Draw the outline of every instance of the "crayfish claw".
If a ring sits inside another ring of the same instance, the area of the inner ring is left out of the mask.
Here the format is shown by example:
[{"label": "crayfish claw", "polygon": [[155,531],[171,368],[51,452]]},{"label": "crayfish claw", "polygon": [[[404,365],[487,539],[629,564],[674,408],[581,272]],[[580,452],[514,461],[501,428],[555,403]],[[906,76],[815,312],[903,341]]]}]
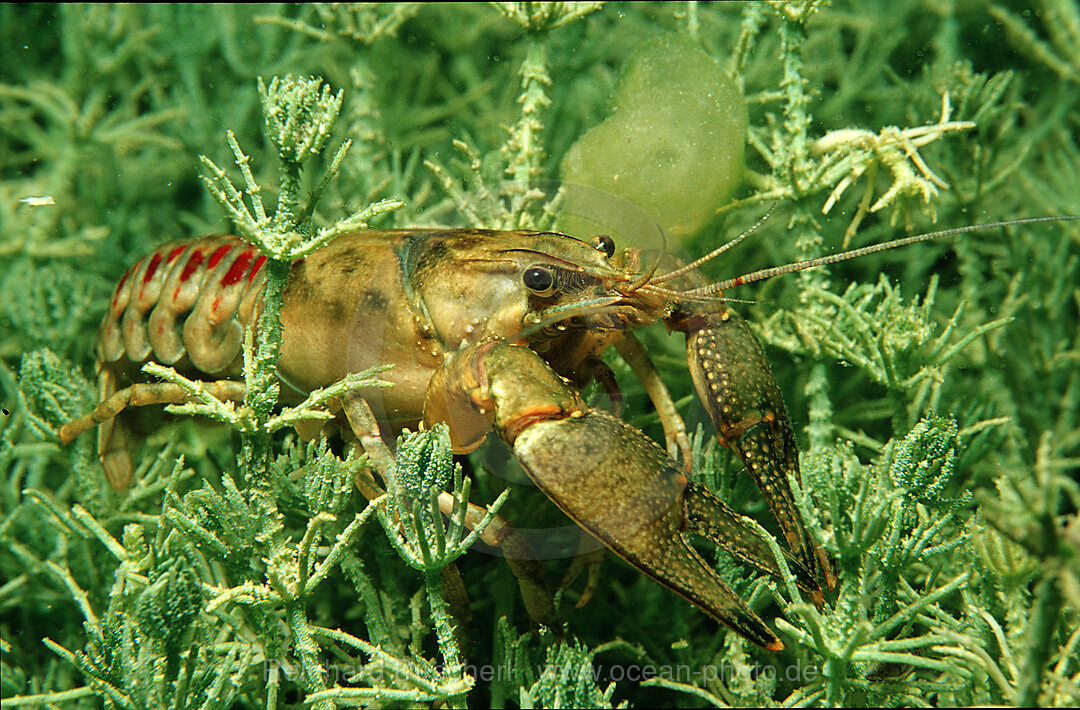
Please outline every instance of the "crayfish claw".
[{"label": "crayfish claw", "polygon": [[835,579],[827,556],[807,530],[795,501],[788,478],[800,479],[798,451],[779,387],[775,381],[762,347],[747,324],[735,313],[726,309],[699,319],[696,327],[688,332],[687,345],[691,374],[700,397],[716,427],[719,441],[736,452],[762,492],[795,559],[831,589],[835,586]]},{"label": "crayfish claw", "polygon": [[760,618],[722,579],[678,531],[683,522],[683,512],[680,506],[670,510],[668,514],[641,528],[637,534],[609,544],[625,559],[715,618],[756,643],[770,650],[780,650],[784,646]]},{"label": "crayfish claw", "polygon": [[[604,411],[588,409],[576,392],[529,349],[504,343],[493,342],[462,348],[444,363],[445,376],[431,380],[442,389],[453,385],[467,396],[447,397],[429,390],[427,411],[445,411],[450,421],[463,420],[472,428],[472,422],[459,407],[468,406],[483,412],[494,429],[509,445],[529,476],[547,496],[575,522],[625,560],[741,634],[768,649],[780,650],[784,645],[690,545],[684,536],[686,477],[658,444],[636,429]],[[440,407],[443,402],[458,403],[458,410]],[[751,549],[749,542],[734,549]]]},{"label": "crayfish claw", "polygon": [[[742,517],[701,484],[689,483],[684,494],[685,508],[685,524],[688,531],[700,535],[724,550],[733,557],[777,578],[781,577],[779,566],[767,542],[742,521]],[[800,590],[810,595],[819,606],[823,596],[811,571],[787,551],[781,550]]]},{"label": "crayfish claw", "polygon": [[687,482],[674,461],[667,457],[661,448],[635,429],[602,411],[592,411],[579,418],[539,422],[522,432],[514,444],[514,450],[529,475],[564,512],[622,558],[717,619],[765,648],[776,650],[784,647],[778,638],[699,555],[683,536],[684,518],[683,491]]}]

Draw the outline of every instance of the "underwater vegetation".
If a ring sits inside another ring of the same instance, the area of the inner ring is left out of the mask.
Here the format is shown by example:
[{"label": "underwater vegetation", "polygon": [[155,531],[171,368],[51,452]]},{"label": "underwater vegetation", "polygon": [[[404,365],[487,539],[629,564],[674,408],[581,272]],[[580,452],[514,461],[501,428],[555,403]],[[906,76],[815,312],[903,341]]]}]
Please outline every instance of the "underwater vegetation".
[{"label": "underwater vegetation", "polygon": [[[291,425],[322,418],[326,399],[379,378],[365,372],[289,411],[277,408],[276,329],[267,326],[246,343],[246,407],[227,406],[166,367],[152,374],[190,389],[194,401],[148,423],[129,489],[117,494],[106,482],[89,433],[62,447],[59,426],[91,410],[95,397],[92,343],[117,281],[133,262],[164,241],[218,232],[241,233],[269,256],[267,313],[275,313],[289,263],[346,230],[444,224],[513,229],[565,224],[541,186],[564,180],[662,225],[680,256],[699,257],[752,225],[775,202],[770,220],[740,245],[702,267],[715,280],[923,231],[1032,216],[1080,214],[1080,10],[1070,0],[858,3],[798,1],[772,3],[187,5],[0,5],[0,694],[4,707],[232,708],[470,705],[474,707],[1080,705],[1080,228],[1075,221],[1016,226],[941,239],[726,291],[765,345],[802,449],[799,506],[836,568],[838,586],[818,609],[793,585],[757,576],[722,552],[702,551],[786,644],[780,653],[760,649],[609,554],[590,602],[578,610],[582,578],[558,592],[559,629],[534,626],[504,560],[422,502],[436,488],[494,509],[523,530],[560,530],[570,524],[523,476],[499,441],[453,460],[441,429],[402,438],[395,453],[401,483],[375,506],[352,485],[365,457],[344,455],[333,441],[300,442]],[[775,535],[772,517],[738,462],[716,441],[692,392],[682,340],[655,328],[640,334],[694,435],[693,477]],[[662,442],[659,419],[626,362],[607,355],[625,396],[623,418]],[[441,570],[455,562],[472,603],[467,630],[454,626]],[[544,563],[552,588],[574,563],[554,554]]]}]

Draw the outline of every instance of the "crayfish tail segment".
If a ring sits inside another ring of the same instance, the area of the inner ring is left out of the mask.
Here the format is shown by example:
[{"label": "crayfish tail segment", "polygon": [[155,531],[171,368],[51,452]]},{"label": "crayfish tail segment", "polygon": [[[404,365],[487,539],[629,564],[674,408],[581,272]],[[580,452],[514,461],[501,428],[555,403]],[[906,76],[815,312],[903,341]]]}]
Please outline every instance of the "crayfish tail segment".
[{"label": "crayfish tail segment", "polygon": [[781,394],[761,346],[747,324],[733,312],[725,308],[701,319],[697,326],[688,332],[687,343],[691,374],[700,397],[716,427],[719,441],[736,452],[762,492],[796,560],[830,588],[836,585],[828,558],[807,531],[788,482],[789,474],[799,480],[798,452]]},{"label": "crayfish tail segment", "polygon": [[[701,535],[739,560],[777,578],[781,576],[776,560],[767,543],[758,534],[743,523],[740,515],[731,509],[710,491],[699,484],[689,483],[684,494],[685,504],[685,524],[688,531]],[[812,573],[799,561],[793,558],[789,553],[785,553],[789,568],[795,577],[795,582],[801,590],[811,595],[816,603],[821,604],[822,596]]]},{"label": "crayfish tail segment", "polygon": [[132,478],[133,466],[129,450],[132,444],[132,437],[124,420],[120,416],[103,422],[99,427],[98,446],[99,456],[107,480],[114,490],[118,492],[124,491],[130,483]]}]

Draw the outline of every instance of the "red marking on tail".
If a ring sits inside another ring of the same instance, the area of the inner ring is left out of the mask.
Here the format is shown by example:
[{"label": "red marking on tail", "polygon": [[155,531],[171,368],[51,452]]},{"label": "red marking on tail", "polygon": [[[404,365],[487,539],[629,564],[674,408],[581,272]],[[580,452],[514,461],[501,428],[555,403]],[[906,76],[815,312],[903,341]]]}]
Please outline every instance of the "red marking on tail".
[{"label": "red marking on tail", "polygon": [[264,255],[260,255],[256,260],[248,276],[248,281],[251,282],[254,278],[257,273],[262,267],[265,263],[268,258]]},{"label": "red marking on tail", "polygon": [[196,270],[201,266],[203,259],[203,254],[201,249],[194,249],[180,276],[181,283],[186,282]]},{"label": "red marking on tail", "polygon": [[231,250],[233,245],[223,245],[213,252],[207,263],[207,267],[211,269],[217,266],[217,265],[225,255],[227,253]]},{"label": "red marking on tail", "polygon": [[116,288],[114,292],[114,297],[112,301],[112,307],[115,308],[118,303],[119,295],[131,273],[138,266],[138,262],[136,265],[130,268],[125,272]]},{"label": "red marking on tail", "polygon": [[237,283],[241,280],[254,255],[253,250],[246,250],[238,256],[220,282],[221,287],[227,287]]},{"label": "red marking on tail", "polygon": [[152,279],[163,259],[160,253],[154,253],[153,257],[152,257],[145,274],[143,278],[143,283],[146,284]]},{"label": "red marking on tail", "polygon": [[136,267],[131,267],[125,272],[120,281],[116,289],[117,294],[121,290],[126,282],[132,271]]},{"label": "red marking on tail", "polygon": [[180,245],[171,251],[166,258],[166,264],[170,263],[182,253],[186,249],[186,245]]}]

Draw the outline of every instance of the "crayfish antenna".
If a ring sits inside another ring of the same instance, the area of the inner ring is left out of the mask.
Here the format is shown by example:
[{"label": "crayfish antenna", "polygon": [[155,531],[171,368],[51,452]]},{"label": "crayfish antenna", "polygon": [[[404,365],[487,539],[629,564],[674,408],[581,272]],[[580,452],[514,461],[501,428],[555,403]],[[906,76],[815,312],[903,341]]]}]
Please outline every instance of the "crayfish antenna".
[{"label": "crayfish antenna", "polygon": [[779,201],[774,201],[766,213],[753,225],[734,238],[707,254],[690,263],[662,275],[649,282],[650,286],[679,277],[695,269],[704,264],[735,246],[762,226],[772,215]]},{"label": "crayfish antenna", "polygon": [[667,253],[666,238],[664,231],[660,228],[661,247],[659,256],[654,261],[650,267],[636,280],[627,287],[626,292],[631,293],[641,288],[650,284],[655,273],[663,259]]},{"label": "crayfish antenna", "polygon": [[903,238],[781,266],[765,268],[703,287],[685,291],[683,295],[703,296],[732,287],[769,279],[777,276],[835,263],[913,244],[946,237],[1004,227],[1051,222],[1079,220],[1080,216],[1049,216],[1016,219],[948,229]]}]

